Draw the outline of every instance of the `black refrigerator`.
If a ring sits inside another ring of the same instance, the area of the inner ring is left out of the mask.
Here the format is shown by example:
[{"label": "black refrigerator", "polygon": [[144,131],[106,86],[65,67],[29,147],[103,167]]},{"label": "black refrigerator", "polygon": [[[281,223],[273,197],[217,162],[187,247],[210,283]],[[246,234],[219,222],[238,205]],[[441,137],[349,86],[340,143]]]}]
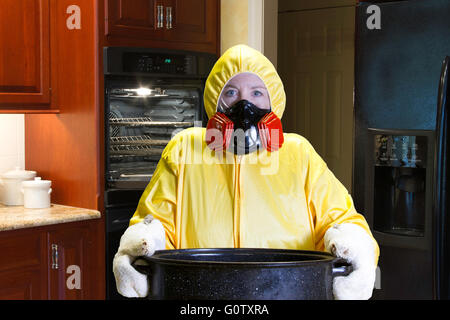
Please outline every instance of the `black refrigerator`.
[{"label": "black refrigerator", "polygon": [[447,139],[449,128],[449,89],[447,84],[450,50],[450,0],[412,0],[389,2],[361,2],[357,7],[356,25],[355,80],[355,122],[353,184],[352,193],[356,209],[364,214],[380,247],[379,269],[374,299],[450,299],[450,225],[447,204],[448,195],[447,190],[448,173],[447,168]]}]

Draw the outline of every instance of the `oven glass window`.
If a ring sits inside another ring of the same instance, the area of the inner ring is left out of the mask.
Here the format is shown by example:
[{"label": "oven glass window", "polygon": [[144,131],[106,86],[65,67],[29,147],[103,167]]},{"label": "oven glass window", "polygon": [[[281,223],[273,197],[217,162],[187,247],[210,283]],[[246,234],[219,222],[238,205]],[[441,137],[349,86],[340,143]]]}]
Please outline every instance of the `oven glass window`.
[{"label": "oven glass window", "polygon": [[107,92],[107,112],[106,116],[107,126],[107,164],[107,175],[106,180],[108,188],[122,188],[143,189],[149,182],[164,149],[171,138],[180,131],[193,126],[201,126],[201,108],[202,88],[198,86],[145,85],[141,86],[123,86],[110,88]]}]

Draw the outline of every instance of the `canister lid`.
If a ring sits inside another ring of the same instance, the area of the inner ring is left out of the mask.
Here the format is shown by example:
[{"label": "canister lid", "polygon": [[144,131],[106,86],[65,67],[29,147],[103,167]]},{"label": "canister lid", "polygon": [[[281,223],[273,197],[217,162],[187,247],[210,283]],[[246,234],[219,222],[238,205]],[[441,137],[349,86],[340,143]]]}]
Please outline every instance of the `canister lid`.
[{"label": "canister lid", "polygon": [[35,179],[33,180],[23,181],[22,184],[23,187],[40,188],[50,188],[51,184],[51,181],[49,180],[41,180],[41,177],[35,177]]},{"label": "canister lid", "polygon": [[20,167],[17,167],[13,170],[11,170],[1,175],[3,176],[0,177],[7,179],[21,179],[25,180],[34,178],[36,175],[36,171],[33,171],[21,170]]}]

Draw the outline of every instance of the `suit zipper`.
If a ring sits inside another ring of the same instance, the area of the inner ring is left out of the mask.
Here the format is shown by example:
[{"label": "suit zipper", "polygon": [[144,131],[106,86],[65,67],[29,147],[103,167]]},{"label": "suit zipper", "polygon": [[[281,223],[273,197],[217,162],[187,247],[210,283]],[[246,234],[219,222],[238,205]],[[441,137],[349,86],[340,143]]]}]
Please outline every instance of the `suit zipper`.
[{"label": "suit zipper", "polygon": [[241,156],[239,155],[235,155],[235,183],[234,192],[235,196],[234,205],[233,229],[234,237],[234,247],[236,248],[240,248],[240,166]]}]

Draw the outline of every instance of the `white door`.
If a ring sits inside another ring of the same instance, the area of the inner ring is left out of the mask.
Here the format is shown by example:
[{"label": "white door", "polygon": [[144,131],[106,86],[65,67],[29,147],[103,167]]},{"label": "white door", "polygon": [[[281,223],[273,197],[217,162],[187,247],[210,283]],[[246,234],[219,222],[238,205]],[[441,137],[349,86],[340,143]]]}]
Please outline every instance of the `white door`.
[{"label": "white door", "polygon": [[286,110],[282,120],[286,132],[295,132],[307,138],[322,157],[339,180],[351,191],[352,170],[353,134],[353,101],[354,67],[355,11],[354,5],[345,7],[329,8],[288,12],[280,12],[278,18],[279,23],[278,40],[278,70],[285,86],[287,98]]}]

